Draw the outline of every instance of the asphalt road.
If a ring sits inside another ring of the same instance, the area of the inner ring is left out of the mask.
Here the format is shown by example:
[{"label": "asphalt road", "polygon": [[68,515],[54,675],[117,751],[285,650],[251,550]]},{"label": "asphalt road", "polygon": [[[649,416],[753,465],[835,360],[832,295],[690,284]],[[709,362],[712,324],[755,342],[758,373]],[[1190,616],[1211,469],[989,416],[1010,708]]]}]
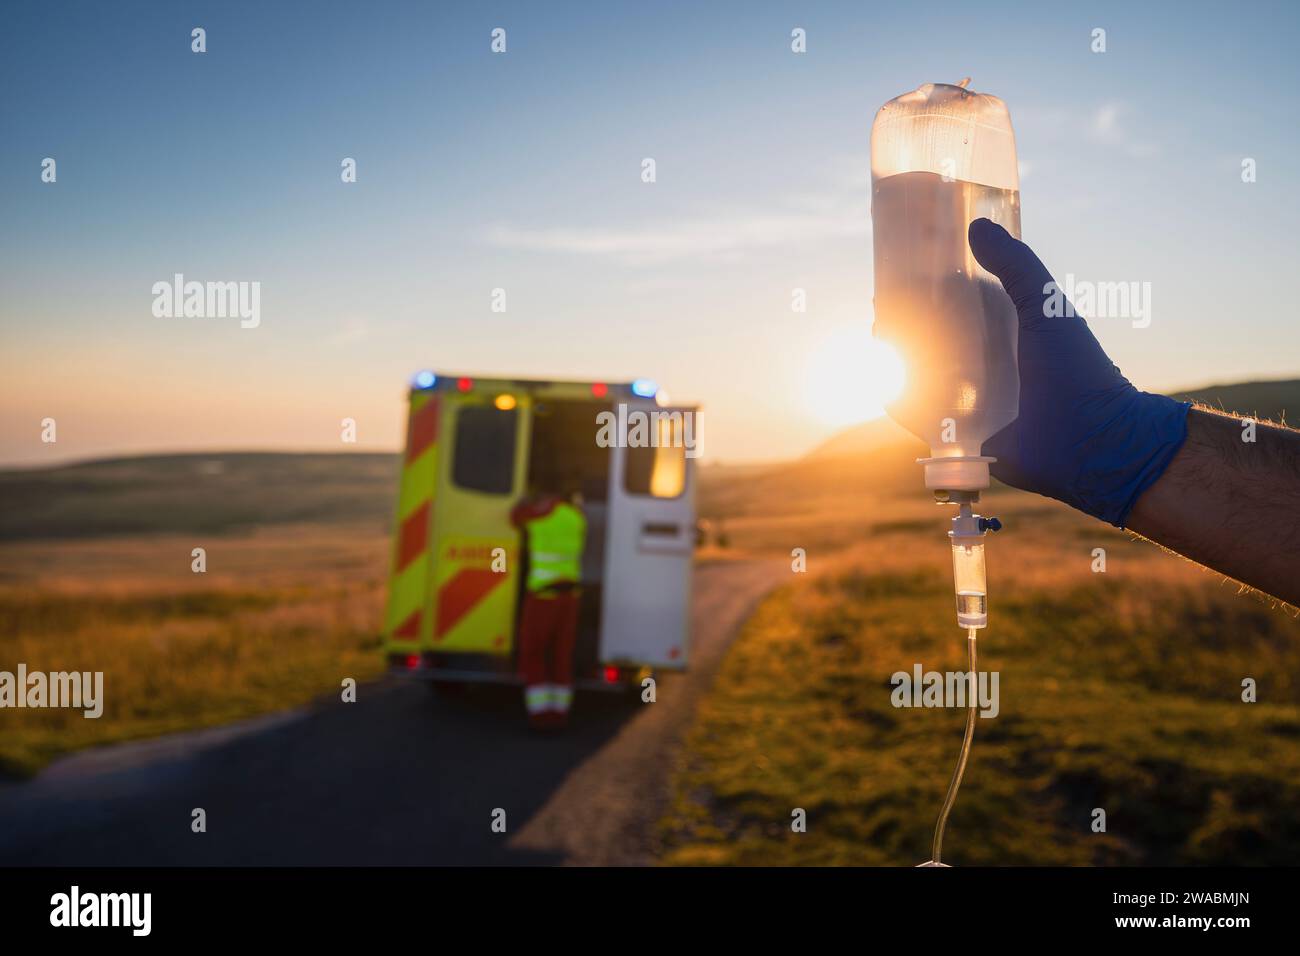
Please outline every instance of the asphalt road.
[{"label": "asphalt road", "polygon": [[[659,680],[657,703],[594,693],[578,694],[572,726],[564,736],[538,738],[525,728],[519,691],[484,687],[460,699],[435,699],[424,685],[393,679],[360,687],[356,704],[334,703],[225,728],[88,751],[57,762],[32,781],[0,785],[0,865],[111,865],[646,864],[655,857],[655,825],[669,797],[672,757],[701,694],[706,691],[737,627],[785,568],[781,562],[729,561],[700,565],[695,574],[691,670]],[[207,833],[191,832],[192,810],[206,810]],[[506,833],[492,832],[493,811],[505,810]]]}]

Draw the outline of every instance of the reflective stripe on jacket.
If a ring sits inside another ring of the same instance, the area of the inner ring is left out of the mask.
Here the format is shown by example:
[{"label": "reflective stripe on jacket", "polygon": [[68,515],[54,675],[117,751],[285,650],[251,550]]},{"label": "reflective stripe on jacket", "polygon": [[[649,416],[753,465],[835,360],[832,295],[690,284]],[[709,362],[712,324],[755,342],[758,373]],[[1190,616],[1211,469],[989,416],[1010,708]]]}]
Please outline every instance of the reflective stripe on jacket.
[{"label": "reflective stripe on jacket", "polygon": [[561,501],[543,516],[528,519],[524,524],[529,550],[529,566],[526,586],[529,591],[538,592],[561,582],[578,583],[581,579],[581,566],[587,523],[580,509]]}]

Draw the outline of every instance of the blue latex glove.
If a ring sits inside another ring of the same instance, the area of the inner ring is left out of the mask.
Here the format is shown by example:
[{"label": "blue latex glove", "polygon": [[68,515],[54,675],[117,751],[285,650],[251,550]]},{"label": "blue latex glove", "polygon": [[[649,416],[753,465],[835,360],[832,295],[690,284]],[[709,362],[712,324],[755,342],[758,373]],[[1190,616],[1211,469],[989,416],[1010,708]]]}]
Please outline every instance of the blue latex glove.
[{"label": "blue latex glove", "polygon": [[988,219],[976,219],[968,229],[969,245],[978,263],[998,278],[1015,305],[1019,319],[1018,361],[1020,378],[1019,417],[984,444],[984,453],[999,459],[991,468],[993,476],[1010,485],[1057,499],[1121,528],[1140,495],[1159,478],[1186,438],[1186,417],[1191,404],[1137,390],[1109,359],[1081,316],[1049,314],[1044,304],[1056,287],[1047,269],[1028,246]]}]

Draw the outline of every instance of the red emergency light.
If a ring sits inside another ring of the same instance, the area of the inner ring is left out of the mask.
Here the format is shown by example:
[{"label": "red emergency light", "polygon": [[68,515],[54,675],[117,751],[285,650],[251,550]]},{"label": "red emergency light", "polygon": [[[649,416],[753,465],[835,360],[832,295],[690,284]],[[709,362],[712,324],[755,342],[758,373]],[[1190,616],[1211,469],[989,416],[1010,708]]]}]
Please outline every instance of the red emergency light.
[{"label": "red emergency light", "polygon": [[602,398],[606,396],[608,391],[607,385],[603,383],[592,383],[591,390],[593,397]]},{"label": "red emergency light", "polygon": [[619,678],[619,669],[614,666],[608,666],[604,668],[604,678],[607,683],[616,683]]},{"label": "red emergency light", "polygon": [[408,670],[413,670],[418,668],[420,661],[419,655],[411,654],[406,657],[405,664]]},{"label": "red emergency light", "polygon": [[457,387],[460,392],[468,392],[473,386],[473,382],[471,378],[467,377],[462,377],[457,380]]}]

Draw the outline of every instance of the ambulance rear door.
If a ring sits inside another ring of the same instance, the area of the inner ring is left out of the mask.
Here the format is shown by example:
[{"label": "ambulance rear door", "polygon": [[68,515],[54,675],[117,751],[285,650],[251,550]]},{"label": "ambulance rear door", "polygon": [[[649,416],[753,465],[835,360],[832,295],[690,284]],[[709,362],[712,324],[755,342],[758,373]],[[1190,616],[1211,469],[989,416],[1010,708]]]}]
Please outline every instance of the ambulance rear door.
[{"label": "ambulance rear door", "polygon": [[509,655],[513,647],[514,621],[521,559],[519,534],[510,523],[510,511],[521,494],[527,449],[530,402],[527,394],[486,391],[447,395],[451,407],[447,419],[446,453],[440,461],[433,527],[431,607],[422,632],[423,647],[434,652]]},{"label": "ambulance rear door", "polygon": [[[647,665],[665,669],[684,669],[687,663],[691,576],[694,542],[695,462],[693,452],[693,408],[659,408],[647,402],[627,409],[629,420],[639,413],[650,417],[649,433],[657,437],[657,445],[635,447],[621,439],[612,449],[609,485],[605,575],[601,621],[601,663]],[[634,441],[638,434],[634,421],[624,437]]]}]

